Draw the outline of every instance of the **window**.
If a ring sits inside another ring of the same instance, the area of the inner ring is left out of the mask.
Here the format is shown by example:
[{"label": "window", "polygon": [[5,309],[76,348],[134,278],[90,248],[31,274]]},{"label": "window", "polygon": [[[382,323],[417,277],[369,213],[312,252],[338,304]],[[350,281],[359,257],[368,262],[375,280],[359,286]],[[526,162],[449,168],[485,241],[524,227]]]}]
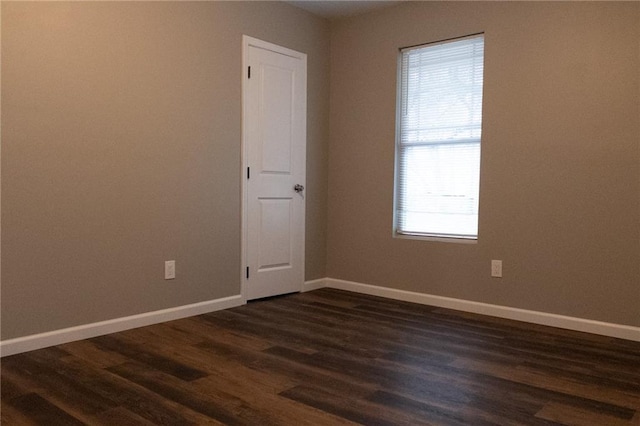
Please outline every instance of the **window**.
[{"label": "window", "polygon": [[447,41],[401,49],[400,76],[398,100],[398,128],[396,146],[396,175],[394,229],[397,234],[406,235],[477,239],[478,218],[482,108],[484,35],[477,35]]}]

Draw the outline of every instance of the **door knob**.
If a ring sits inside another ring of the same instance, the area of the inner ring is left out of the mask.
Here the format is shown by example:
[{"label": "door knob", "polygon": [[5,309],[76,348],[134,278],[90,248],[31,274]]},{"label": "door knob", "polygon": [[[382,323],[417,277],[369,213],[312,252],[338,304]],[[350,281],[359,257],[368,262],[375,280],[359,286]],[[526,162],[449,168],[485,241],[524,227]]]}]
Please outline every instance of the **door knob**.
[{"label": "door knob", "polygon": [[299,193],[303,191],[304,191],[304,186],[299,184],[296,184],[294,187],[294,191],[298,193]]}]

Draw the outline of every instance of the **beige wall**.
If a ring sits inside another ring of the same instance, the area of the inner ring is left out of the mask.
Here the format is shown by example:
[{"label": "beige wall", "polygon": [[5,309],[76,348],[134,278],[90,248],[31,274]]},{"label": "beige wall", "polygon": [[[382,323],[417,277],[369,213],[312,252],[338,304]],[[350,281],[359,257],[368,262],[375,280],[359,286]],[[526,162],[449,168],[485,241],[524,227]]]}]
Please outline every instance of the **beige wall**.
[{"label": "beige wall", "polygon": [[[308,53],[308,119],[307,279],[325,277],[328,116],[329,26],[326,21],[283,3],[257,2],[69,2],[2,2],[2,340],[233,295],[240,293],[240,227],[241,35],[245,34]],[[163,280],[163,261],[177,260],[177,280]]]},{"label": "beige wall", "polygon": [[[332,277],[389,287],[636,326],[640,324],[640,5],[636,3],[408,3],[331,24],[281,2],[162,2],[66,3],[2,2],[2,340],[238,294],[240,262],[240,155],[241,37],[242,33],[308,53],[308,122],[306,279]],[[471,245],[392,239],[393,155],[397,48],[481,31],[486,33],[485,97],[479,242]],[[162,264],[167,259],[177,259],[178,279],[162,280]],[[489,259],[504,260],[504,279],[489,278]]]},{"label": "beige wall", "polygon": [[[328,276],[382,286],[640,327],[640,3],[591,2],[537,3],[509,2],[478,3],[440,2],[410,2],[381,11],[332,24],[331,102],[330,107]],[[468,245],[392,238],[392,216],[397,48],[485,31],[485,79],[479,230],[478,244]],[[504,279],[490,277],[490,259],[504,260]]]}]

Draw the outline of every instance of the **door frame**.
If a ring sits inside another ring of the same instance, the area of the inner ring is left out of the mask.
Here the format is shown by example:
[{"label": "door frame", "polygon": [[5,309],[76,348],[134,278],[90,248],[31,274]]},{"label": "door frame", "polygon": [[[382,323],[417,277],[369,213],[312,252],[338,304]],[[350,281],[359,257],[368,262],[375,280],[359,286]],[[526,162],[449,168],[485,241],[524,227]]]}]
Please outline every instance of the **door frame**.
[{"label": "door frame", "polygon": [[[248,184],[247,171],[249,166],[248,151],[247,110],[248,80],[249,50],[252,46],[299,59],[304,62],[305,75],[307,71],[306,62],[306,54],[249,36],[242,35],[242,66],[241,70],[242,92],[241,96],[242,114],[241,159],[241,223],[241,266],[240,270],[241,288],[241,303],[247,303],[247,296],[248,280],[246,275],[248,260],[248,208],[249,204],[248,195]],[[300,285],[300,291],[304,290],[305,250],[306,207],[303,212],[302,253],[301,264],[303,279]],[[306,183],[306,145],[307,141],[306,130],[306,101],[305,99],[304,112],[304,150],[305,154],[302,168]]]}]

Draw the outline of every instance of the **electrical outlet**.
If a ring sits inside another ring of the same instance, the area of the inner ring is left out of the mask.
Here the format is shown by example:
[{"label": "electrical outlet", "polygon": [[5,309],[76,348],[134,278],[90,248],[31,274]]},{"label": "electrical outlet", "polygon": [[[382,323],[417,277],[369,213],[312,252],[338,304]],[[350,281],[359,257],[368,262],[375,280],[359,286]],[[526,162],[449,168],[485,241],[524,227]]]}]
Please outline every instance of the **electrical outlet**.
[{"label": "electrical outlet", "polygon": [[491,263],[491,276],[501,278],[502,276],[502,260],[492,260]]},{"label": "electrical outlet", "polygon": [[164,269],[165,275],[165,280],[174,279],[175,279],[175,272],[176,274],[175,265],[175,260],[171,260],[169,261],[165,261],[165,271]]}]

